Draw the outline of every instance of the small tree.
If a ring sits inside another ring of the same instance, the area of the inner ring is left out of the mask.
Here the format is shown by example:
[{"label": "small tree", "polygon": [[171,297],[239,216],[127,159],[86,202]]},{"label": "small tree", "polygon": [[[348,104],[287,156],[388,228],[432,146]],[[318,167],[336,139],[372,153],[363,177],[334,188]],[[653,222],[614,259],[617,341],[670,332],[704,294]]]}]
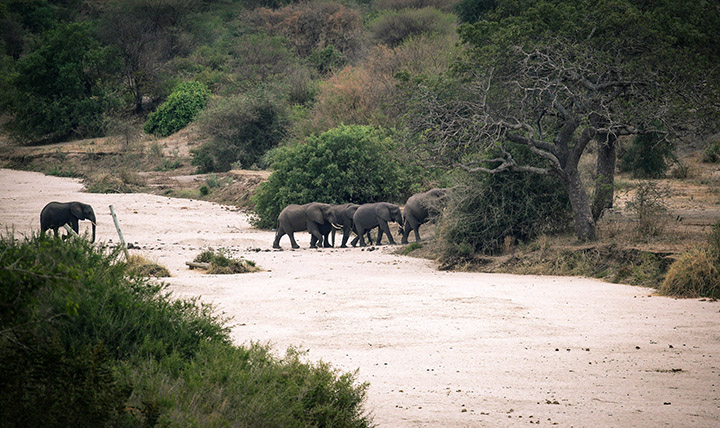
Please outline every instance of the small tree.
[{"label": "small tree", "polygon": [[51,141],[61,139],[74,134],[85,137],[101,135],[103,131],[103,113],[115,103],[106,86],[113,78],[113,73],[119,66],[111,49],[102,47],[92,35],[88,25],[74,23],[60,25],[42,35],[38,48],[17,62],[16,71],[10,82],[11,91],[8,108],[13,115],[13,120],[9,125],[10,130],[19,138],[34,141],[40,140]]},{"label": "small tree", "polygon": [[272,156],[272,165],[273,172],[268,181],[262,184],[253,198],[255,204],[256,226],[266,228],[273,227],[280,211],[290,203],[302,204],[314,201],[328,203],[360,203],[397,200],[403,192],[411,192],[415,189],[409,184],[407,167],[401,165],[392,154],[394,143],[383,130],[367,126],[340,126],[317,136],[308,137],[304,143],[278,149]]},{"label": "small tree", "polygon": [[266,152],[280,143],[286,134],[286,115],[283,104],[271,94],[261,92],[218,100],[215,104],[202,114],[199,120],[202,131],[212,138],[211,140],[192,152],[192,163],[198,167],[198,172],[229,171],[234,163],[238,163],[245,168],[260,164]]},{"label": "small tree", "polygon": [[206,105],[207,101],[210,96],[210,92],[203,83],[193,81],[178,84],[165,102],[154,112],[150,114],[145,124],[144,128],[147,133],[163,136],[167,136],[178,131],[188,125]]}]

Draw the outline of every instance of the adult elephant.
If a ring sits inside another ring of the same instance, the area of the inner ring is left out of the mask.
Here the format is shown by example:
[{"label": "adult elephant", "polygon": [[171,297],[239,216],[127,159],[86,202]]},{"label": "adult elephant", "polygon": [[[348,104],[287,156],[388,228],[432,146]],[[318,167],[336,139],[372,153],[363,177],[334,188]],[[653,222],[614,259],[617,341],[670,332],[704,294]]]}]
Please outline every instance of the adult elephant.
[{"label": "adult elephant", "polygon": [[376,245],[380,245],[384,232],[388,237],[389,243],[392,245],[396,244],[390,231],[388,223],[393,221],[400,225],[402,230],[402,214],[400,208],[396,205],[385,202],[362,204],[356,211],[353,217],[353,222],[357,235],[356,241],[358,238],[361,246],[365,246],[364,234],[375,227],[379,227]]},{"label": "adult elephant", "polygon": [[330,246],[326,239],[324,241],[323,236],[336,221],[331,205],[322,203],[315,202],[302,205],[292,204],[283,209],[278,217],[276,233],[273,248],[280,248],[280,240],[286,233],[291,241],[292,248],[300,248],[294,238],[294,232],[307,230],[311,235],[310,248],[316,248],[318,243],[324,242],[325,246]]},{"label": "adult elephant", "polygon": [[421,241],[419,233],[420,225],[424,223],[431,217],[437,214],[439,206],[447,195],[449,189],[441,188],[434,188],[425,192],[414,194],[407,201],[404,207],[403,212],[404,221],[403,228],[402,244],[407,244],[410,232],[414,231],[416,241]]},{"label": "adult elephant", "polygon": [[[342,242],[340,248],[347,248],[347,242],[353,230],[353,217],[360,205],[349,203],[345,204],[337,205],[332,205],[332,210],[335,216],[336,221],[336,225],[342,227],[343,235]],[[333,227],[332,232],[332,247],[335,243],[335,230]]]},{"label": "adult elephant", "polygon": [[58,229],[68,223],[76,233],[79,233],[79,220],[89,220],[92,224],[92,242],[95,242],[96,230],[96,219],[93,208],[90,205],[75,201],[73,202],[50,202],[43,208],[40,215],[41,229],[42,234],[49,229],[53,229],[55,236],[58,236]]}]

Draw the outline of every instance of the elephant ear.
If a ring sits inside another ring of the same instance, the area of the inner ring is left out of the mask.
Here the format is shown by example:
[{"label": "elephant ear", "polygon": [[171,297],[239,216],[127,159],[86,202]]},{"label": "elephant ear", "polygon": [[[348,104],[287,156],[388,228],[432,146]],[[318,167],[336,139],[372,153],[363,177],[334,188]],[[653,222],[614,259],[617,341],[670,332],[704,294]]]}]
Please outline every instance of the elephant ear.
[{"label": "elephant ear", "polygon": [[316,223],[321,224],[325,223],[325,219],[322,212],[321,208],[318,206],[312,206],[307,209],[307,218],[312,221]]},{"label": "elephant ear", "polygon": [[392,218],[390,210],[390,208],[391,207],[380,205],[376,211],[377,216],[387,222],[390,222]]},{"label": "elephant ear", "polygon": [[79,219],[84,219],[81,203],[75,202],[70,205],[70,213],[75,217]]}]

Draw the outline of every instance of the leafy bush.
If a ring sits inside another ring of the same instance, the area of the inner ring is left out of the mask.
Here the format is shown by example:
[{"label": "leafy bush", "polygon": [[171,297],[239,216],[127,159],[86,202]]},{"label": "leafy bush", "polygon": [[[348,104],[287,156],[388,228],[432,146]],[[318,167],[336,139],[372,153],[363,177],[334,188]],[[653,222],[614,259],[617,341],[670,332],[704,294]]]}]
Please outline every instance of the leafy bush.
[{"label": "leafy bush", "polygon": [[198,167],[198,173],[228,171],[236,162],[246,168],[259,163],[267,151],[276,146],[285,137],[286,115],[283,104],[275,97],[265,93],[247,94],[220,100],[204,112],[198,120],[202,130],[212,138],[197,149],[192,150],[192,164]]},{"label": "leafy bush", "polygon": [[714,141],[709,143],[703,152],[702,161],[708,163],[716,163],[720,162],[720,139]]},{"label": "leafy bush", "polygon": [[371,422],[362,409],[367,384],[355,385],[355,373],[340,374],[325,363],[311,364],[303,362],[297,352],[289,352],[285,358],[276,358],[263,346],[237,347],[230,344],[229,328],[210,306],[198,304],[196,300],[173,300],[167,290],[167,285],[151,282],[127,270],[127,265],[118,261],[119,252],[94,246],[82,239],[65,240],[36,235],[22,241],[6,235],[0,241],[0,426],[86,427],[193,426],[221,427],[230,425],[291,427],[306,426],[369,427]]},{"label": "leafy bush", "polygon": [[377,43],[382,43],[392,47],[399,45],[405,40],[413,36],[419,36],[425,34],[448,34],[452,32],[455,19],[453,15],[443,13],[434,8],[429,7],[417,10],[413,9],[407,9],[400,11],[388,11],[384,12],[370,24],[373,38]]},{"label": "leafy bush", "polygon": [[33,141],[52,141],[75,135],[86,137],[101,135],[104,130],[103,113],[118,102],[106,87],[119,65],[117,57],[111,49],[102,47],[92,34],[88,24],[61,24],[42,35],[35,50],[17,61],[15,68],[17,72],[10,79],[11,94],[7,94],[8,108],[14,118],[7,126],[16,137]]},{"label": "leafy bush", "polygon": [[634,138],[630,146],[620,159],[619,165],[619,169],[624,172],[631,172],[632,176],[636,178],[660,178],[664,176],[671,164],[675,159],[673,152],[674,148],[674,144],[670,141],[666,139],[660,134],[651,132],[638,135]]},{"label": "leafy bush", "polygon": [[253,261],[242,259],[236,259],[230,256],[226,250],[221,249],[215,251],[211,250],[207,250],[195,257],[194,261],[198,263],[208,263],[210,266],[206,273],[213,274],[232,274],[254,272],[260,271],[259,269]]},{"label": "leafy bush", "polygon": [[[439,221],[438,233],[440,237],[442,257],[450,264],[452,260],[470,257],[475,253],[486,254],[498,253],[503,249],[506,237],[514,240],[526,242],[542,233],[551,233],[566,229],[571,222],[569,199],[565,188],[554,177],[512,172],[504,172],[495,174],[464,174],[459,177],[459,183],[453,190],[447,208],[443,213]],[[531,154],[524,147],[515,147],[512,154],[520,163]]]},{"label": "leafy bush", "polygon": [[144,127],[146,133],[162,136],[167,136],[187,126],[205,106],[210,96],[210,92],[204,84],[196,81],[179,83],[164,103],[159,106],[157,110],[149,115]]},{"label": "leafy bush", "polygon": [[392,201],[412,193],[414,189],[409,181],[410,167],[402,166],[393,153],[393,142],[384,131],[368,126],[340,126],[317,136],[308,137],[304,143],[278,149],[272,156],[272,173],[267,182],[261,184],[253,198],[255,203],[256,227],[273,228],[278,215],[285,206],[292,203],[302,204],[314,201],[329,203],[363,203],[377,201]]}]

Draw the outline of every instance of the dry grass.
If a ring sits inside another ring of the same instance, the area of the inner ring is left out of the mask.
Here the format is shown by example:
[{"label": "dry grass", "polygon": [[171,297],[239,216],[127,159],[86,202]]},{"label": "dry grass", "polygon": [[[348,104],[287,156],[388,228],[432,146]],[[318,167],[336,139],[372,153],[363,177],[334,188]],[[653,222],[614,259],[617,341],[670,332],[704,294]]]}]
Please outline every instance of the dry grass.
[{"label": "dry grass", "polygon": [[165,267],[140,255],[133,254],[126,263],[128,272],[146,277],[171,277],[169,270]]}]

